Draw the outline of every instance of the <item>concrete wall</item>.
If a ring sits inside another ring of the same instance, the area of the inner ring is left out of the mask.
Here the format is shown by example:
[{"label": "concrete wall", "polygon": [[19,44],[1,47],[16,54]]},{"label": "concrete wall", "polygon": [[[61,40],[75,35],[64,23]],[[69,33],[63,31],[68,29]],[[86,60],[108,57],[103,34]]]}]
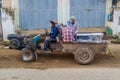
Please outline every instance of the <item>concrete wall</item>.
[{"label": "concrete wall", "polygon": [[19,10],[18,5],[19,7],[18,2],[18,0],[12,0],[14,1],[14,5],[15,15],[15,19],[14,23],[15,27],[15,30],[19,30]]},{"label": "concrete wall", "polygon": [[3,11],[2,16],[2,23],[3,35],[3,39],[4,41],[7,40],[7,35],[10,34],[14,34],[15,32],[13,22],[11,16],[10,16]]},{"label": "concrete wall", "polygon": [[70,0],[58,0],[58,22],[61,23],[65,24],[70,18]]},{"label": "concrete wall", "polygon": [[3,0],[3,7],[6,8],[11,8],[12,6],[12,0]]},{"label": "concrete wall", "polygon": [[115,10],[114,13],[114,17],[113,22],[111,26],[111,27],[113,31],[113,35],[119,34],[120,32],[120,10]]},{"label": "concrete wall", "polygon": [[15,8],[15,1],[17,0],[3,0],[3,8]]}]

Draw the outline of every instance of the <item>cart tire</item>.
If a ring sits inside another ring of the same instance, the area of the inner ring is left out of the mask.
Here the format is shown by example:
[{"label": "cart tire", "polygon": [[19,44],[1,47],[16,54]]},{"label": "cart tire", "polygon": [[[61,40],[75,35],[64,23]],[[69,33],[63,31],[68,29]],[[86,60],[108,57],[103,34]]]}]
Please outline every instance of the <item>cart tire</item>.
[{"label": "cart tire", "polygon": [[24,48],[21,53],[23,53],[21,55],[22,61],[27,62],[31,62],[37,59],[37,56],[32,50]]},{"label": "cart tire", "polygon": [[20,42],[16,39],[11,39],[10,41],[9,48],[12,49],[16,49],[20,48]]},{"label": "cart tire", "polygon": [[93,50],[88,47],[79,47],[74,54],[75,60],[80,64],[85,65],[89,64],[93,61],[95,57],[95,52],[94,54]]}]

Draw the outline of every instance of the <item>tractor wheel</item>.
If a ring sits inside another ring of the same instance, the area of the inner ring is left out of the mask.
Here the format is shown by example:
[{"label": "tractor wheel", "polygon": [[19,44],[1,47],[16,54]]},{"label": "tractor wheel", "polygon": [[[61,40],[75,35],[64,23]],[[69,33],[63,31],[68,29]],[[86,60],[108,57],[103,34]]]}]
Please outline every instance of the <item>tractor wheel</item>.
[{"label": "tractor wheel", "polygon": [[37,55],[31,50],[30,49],[26,49],[24,48],[21,53],[22,53],[21,56],[23,61],[26,62],[31,62],[37,59]]},{"label": "tractor wheel", "polygon": [[76,61],[80,64],[85,65],[90,63],[94,60],[95,56],[95,53],[88,47],[79,47],[76,51],[74,55]]},{"label": "tractor wheel", "polygon": [[10,40],[9,48],[12,49],[18,49],[20,47],[20,43],[17,39],[14,39]]}]

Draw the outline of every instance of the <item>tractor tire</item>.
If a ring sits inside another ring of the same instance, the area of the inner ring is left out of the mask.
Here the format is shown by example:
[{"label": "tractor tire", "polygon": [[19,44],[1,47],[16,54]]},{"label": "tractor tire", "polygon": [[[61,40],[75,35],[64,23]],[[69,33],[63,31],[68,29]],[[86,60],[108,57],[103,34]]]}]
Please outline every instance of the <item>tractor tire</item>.
[{"label": "tractor tire", "polygon": [[37,59],[37,55],[34,53],[35,52],[29,49],[24,48],[21,53],[21,57],[23,62],[31,62],[36,60]]},{"label": "tractor tire", "polygon": [[94,54],[93,50],[88,47],[80,47],[75,51],[74,56],[76,61],[80,64],[85,65],[89,64],[93,61],[95,57],[95,52]]},{"label": "tractor tire", "polygon": [[9,48],[12,49],[16,49],[20,48],[20,42],[16,39],[11,39],[9,44]]}]

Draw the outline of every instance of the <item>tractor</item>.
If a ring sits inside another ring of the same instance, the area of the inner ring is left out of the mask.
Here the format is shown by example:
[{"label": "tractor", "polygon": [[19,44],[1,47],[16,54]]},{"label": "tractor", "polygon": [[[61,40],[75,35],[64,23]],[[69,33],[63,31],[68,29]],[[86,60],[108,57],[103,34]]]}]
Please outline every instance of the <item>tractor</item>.
[{"label": "tractor", "polygon": [[[103,41],[103,35],[104,37],[103,33],[80,33],[78,34],[77,35],[77,40],[73,42],[67,43],[63,42],[59,37],[56,41],[50,42],[50,46],[49,50],[45,51],[42,50],[43,45],[42,47],[43,40],[40,39],[42,38],[41,34],[39,34],[34,37],[30,40],[29,41],[27,45],[25,46],[21,52],[21,57],[24,62],[29,62],[36,61],[38,57],[37,58],[38,54],[53,54],[57,52],[60,52],[60,54],[73,54],[76,62],[83,65],[90,64],[94,59],[96,54],[100,53],[101,54],[106,54],[108,44],[107,43],[104,39]],[[48,34],[48,30],[45,29],[45,33],[47,37]]]}]

